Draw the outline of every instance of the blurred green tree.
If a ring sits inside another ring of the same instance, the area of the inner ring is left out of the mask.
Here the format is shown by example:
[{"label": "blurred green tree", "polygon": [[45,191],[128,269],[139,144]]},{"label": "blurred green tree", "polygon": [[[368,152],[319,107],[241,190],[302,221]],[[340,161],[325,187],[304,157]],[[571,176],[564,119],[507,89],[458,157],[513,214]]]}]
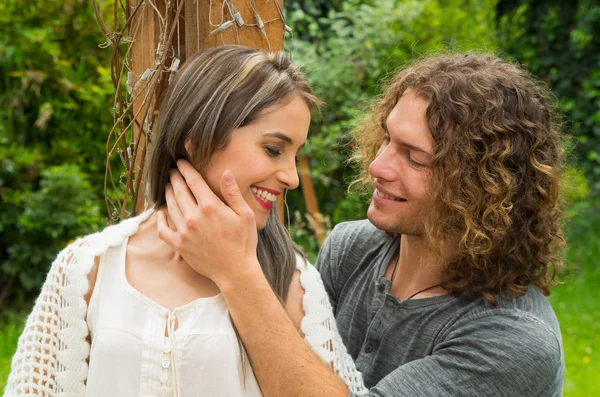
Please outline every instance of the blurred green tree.
[{"label": "blurred green tree", "polygon": [[105,223],[103,188],[105,161],[105,142],[112,123],[111,109],[114,90],[111,82],[108,52],[99,51],[98,43],[102,41],[90,2],[77,0],[53,1],[34,0],[30,1],[4,0],[0,19],[0,306],[7,307],[2,302],[10,298],[15,303],[35,294],[58,250],[76,236],[91,232]]},{"label": "blurred green tree", "polygon": [[565,117],[565,130],[577,138],[577,143],[573,152],[574,160],[583,167],[593,194],[597,197],[600,193],[600,56],[600,3],[596,0],[576,0],[572,1],[550,0],[501,0],[497,5],[500,43],[505,52],[525,65],[530,72],[548,82],[559,101],[559,106]]}]

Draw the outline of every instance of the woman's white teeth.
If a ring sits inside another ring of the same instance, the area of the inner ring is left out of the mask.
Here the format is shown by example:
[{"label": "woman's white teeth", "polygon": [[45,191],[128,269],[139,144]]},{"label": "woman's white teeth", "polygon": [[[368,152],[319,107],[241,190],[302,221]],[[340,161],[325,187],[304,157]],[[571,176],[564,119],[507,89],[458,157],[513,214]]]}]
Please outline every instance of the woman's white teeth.
[{"label": "woman's white teeth", "polygon": [[276,200],[276,196],[273,194],[258,188],[252,187],[251,188],[252,192],[257,196],[266,201],[273,202],[277,201]]},{"label": "woman's white teeth", "polygon": [[377,191],[377,195],[382,198],[390,200],[399,201],[406,201],[405,199],[399,198],[392,196],[386,194],[378,190]]}]

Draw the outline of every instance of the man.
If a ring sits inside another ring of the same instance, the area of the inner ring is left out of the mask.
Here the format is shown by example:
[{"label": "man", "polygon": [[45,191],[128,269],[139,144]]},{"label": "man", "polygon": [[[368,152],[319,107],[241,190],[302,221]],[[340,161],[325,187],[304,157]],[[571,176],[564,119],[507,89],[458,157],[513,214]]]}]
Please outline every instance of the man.
[{"label": "man", "polygon": [[[558,322],[545,297],[562,265],[557,249],[562,243],[560,225],[559,174],[562,160],[561,137],[554,124],[548,91],[519,68],[498,58],[468,54],[422,59],[397,74],[357,132],[356,158],[363,166],[358,185],[372,189],[373,196],[367,213],[369,220],[338,224],[322,249],[316,262],[333,305],[340,333],[372,396],[560,396],[564,374],[563,350]],[[206,193],[206,185],[189,164],[180,163],[179,169],[196,198],[198,206],[182,210],[188,220],[173,232],[164,223],[159,235],[176,248],[195,269],[213,280],[222,291],[265,396],[349,396],[348,390],[306,347],[261,273],[255,258],[252,214],[240,196],[231,172],[223,174],[221,189],[230,209]],[[177,195],[184,194],[180,175],[171,178]],[[211,247],[199,254],[191,248],[199,241]]]}]

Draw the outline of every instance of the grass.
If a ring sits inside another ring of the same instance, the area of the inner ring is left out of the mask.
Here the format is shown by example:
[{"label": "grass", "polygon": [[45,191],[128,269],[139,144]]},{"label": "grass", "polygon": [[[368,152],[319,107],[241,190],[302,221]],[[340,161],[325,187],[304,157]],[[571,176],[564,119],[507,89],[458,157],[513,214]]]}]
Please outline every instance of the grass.
[{"label": "grass", "polygon": [[[598,291],[600,287],[600,206],[586,201],[573,206],[570,212],[572,216],[567,229],[568,246],[566,253],[567,268],[564,277],[565,283],[554,288],[549,299],[557,315],[561,326],[567,371],[564,386],[564,397],[585,397],[600,396],[600,383],[595,380],[600,372],[600,300]],[[23,327],[24,317],[17,315],[8,315],[8,320],[0,325],[0,391],[4,388],[10,368],[10,358],[14,352],[18,337]]]},{"label": "grass", "polygon": [[10,371],[11,358],[15,351],[18,338],[22,331],[24,325],[25,315],[17,315],[9,313],[0,326],[0,390],[4,389],[7,378]]},{"label": "grass", "polygon": [[568,225],[567,232],[568,247],[566,254],[567,268],[565,274],[565,283],[554,288],[549,299],[557,315],[561,327],[567,372],[564,385],[564,397],[576,397],[600,396],[600,383],[596,380],[600,371],[600,302],[599,298],[600,274],[600,206],[585,201],[572,207],[571,212],[575,213]]}]

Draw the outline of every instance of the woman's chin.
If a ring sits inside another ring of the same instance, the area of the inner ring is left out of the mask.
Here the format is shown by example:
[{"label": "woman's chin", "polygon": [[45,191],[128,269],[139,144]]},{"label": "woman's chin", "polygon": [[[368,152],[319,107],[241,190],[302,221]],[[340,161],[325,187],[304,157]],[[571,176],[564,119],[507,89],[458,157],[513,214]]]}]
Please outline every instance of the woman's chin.
[{"label": "woman's chin", "polygon": [[267,217],[262,214],[259,214],[261,215],[255,213],[255,219],[257,230],[259,230],[259,231],[265,228],[266,226],[267,221]]}]

